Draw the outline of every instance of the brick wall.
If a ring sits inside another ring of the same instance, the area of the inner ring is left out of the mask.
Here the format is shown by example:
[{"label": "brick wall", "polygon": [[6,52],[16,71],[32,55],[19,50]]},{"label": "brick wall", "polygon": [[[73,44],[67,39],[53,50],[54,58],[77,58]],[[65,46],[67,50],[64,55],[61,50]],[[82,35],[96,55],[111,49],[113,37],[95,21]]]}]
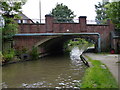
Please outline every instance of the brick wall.
[{"label": "brick wall", "polygon": [[[44,24],[34,24],[36,23],[28,24],[19,24],[19,33],[99,33],[101,36],[101,45],[102,51],[106,51],[108,47],[109,49],[110,47],[110,32],[113,31],[114,31],[114,27],[110,20],[108,20],[108,24],[106,25],[100,25],[90,24],[86,24],[86,17],[84,16],[79,17],[79,23],[55,23],[54,21],[54,17],[50,16],[51,15],[47,15],[45,16],[46,20],[46,23]],[[21,46],[21,47],[23,46],[32,45],[38,42],[41,39],[37,39],[38,37],[33,36],[31,37],[15,37],[15,42],[17,46]],[[27,43],[29,44],[24,44]],[[25,41],[26,39],[26,43]],[[25,40],[22,40],[23,39]]]}]

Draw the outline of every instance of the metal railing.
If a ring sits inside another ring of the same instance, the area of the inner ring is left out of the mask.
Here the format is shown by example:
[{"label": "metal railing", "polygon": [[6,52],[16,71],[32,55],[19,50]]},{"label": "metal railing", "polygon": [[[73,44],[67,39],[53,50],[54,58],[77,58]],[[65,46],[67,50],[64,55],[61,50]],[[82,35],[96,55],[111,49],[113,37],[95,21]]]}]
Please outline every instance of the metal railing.
[{"label": "metal railing", "polygon": [[85,23],[90,24],[97,24],[95,20],[87,20],[87,22]]},{"label": "metal railing", "polygon": [[[15,19],[18,23],[27,24],[27,23],[32,24],[45,24],[45,22],[46,24],[45,19]],[[79,19],[67,19],[61,18],[63,19],[55,19],[54,18],[53,23],[79,23]],[[86,24],[93,24],[102,25],[107,24],[107,21],[102,22],[104,21],[89,20],[86,20]]]},{"label": "metal railing", "polygon": [[79,23],[79,19],[75,19],[67,18],[69,19],[63,18],[54,18],[54,23]]},{"label": "metal railing", "polygon": [[45,23],[45,19],[33,19],[31,20],[35,23],[41,24],[39,23]]},{"label": "metal railing", "polygon": [[18,22],[16,23],[23,24],[38,24],[45,23],[45,19],[14,19]]}]

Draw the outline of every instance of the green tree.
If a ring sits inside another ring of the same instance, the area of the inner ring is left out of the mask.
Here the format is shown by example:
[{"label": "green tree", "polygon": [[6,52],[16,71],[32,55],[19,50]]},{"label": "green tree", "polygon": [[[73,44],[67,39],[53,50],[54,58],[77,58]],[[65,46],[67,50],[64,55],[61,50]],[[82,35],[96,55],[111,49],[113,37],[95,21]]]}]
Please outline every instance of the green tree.
[{"label": "green tree", "polygon": [[19,1],[15,0],[6,0],[6,2],[0,1],[0,9],[2,10],[3,14],[1,15],[9,17],[14,17],[15,15],[16,14],[21,11],[22,7],[21,6],[25,4],[26,0],[17,0]]},{"label": "green tree", "polygon": [[105,8],[105,4],[106,5],[110,2],[101,2],[103,3],[99,2],[96,6],[95,4],[95,9],[97,10],[95,10],[97,15],[95,21],[96,19],[97,24],[105,24],[107,19],[108,19],[108,17],[106,13],[107,8]]},{"label": "green tree", "polygon": [[69,6],[63,5],[63,3],[60,4],[57,4],[55,8],[51,10],[53,11],[49,13],[51,14],[50,15],[54,16],[56,18],[56,22],[73,22],[73,19],[76,15],[75,16],[73,11],[70,11],[72,10],[67,7]]},{"label": "green tree", "polygon": [[10,47],[11,43],[12,37],[16,32],[17,34],[18,29],[18,25],[16,21],[15,23],[15,20],[13,19],[18,18],[18,13],[22,12],[21,11],[22,5],[24,5],[26,1],[27,0],[20,0],[22,1],[19,0],[18,2],[14,0],[7,0],[6,2],[0,1],[0,9],[2,12],[2,17],[4,18],[5,24],[4,28],[2,28],[2,35],[3,39],[2,37],[3,48],[3,52],[5,48],[5,51],[8,47],[10,50],[11,45]]},{"label": "green tree", "polygon": [[112,21],[115,25],[117,31],[118,29],[120,32],[120,0],[119,2],[115,2],[109,3],[110,4],[106,5],[107,11],[106,12],[108,16]]}]

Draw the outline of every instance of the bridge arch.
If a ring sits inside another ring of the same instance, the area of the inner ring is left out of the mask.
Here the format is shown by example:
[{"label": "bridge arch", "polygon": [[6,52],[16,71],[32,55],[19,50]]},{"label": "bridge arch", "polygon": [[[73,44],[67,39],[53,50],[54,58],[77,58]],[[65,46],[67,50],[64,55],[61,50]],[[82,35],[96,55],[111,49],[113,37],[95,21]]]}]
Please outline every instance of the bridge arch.
[{"label": "bridge arch", "polygon": [[101,49],[100,44],[100,34],[98,33],[75,33],[77,34],[73,33],[48,33],[50,34],[46,33],[48,34],[43,34],[44,39],[40,40],[32,46],[37,47],[38,47],[38,51],[42,53],[50,52],[58,50],[56,51],[58,51],[62,49],[63,49],[63,45],[65,41],[75,38],[79,37],[82,38],[91,39],[91,37],[94,42],[95,42],[96,52],[100,52],[100,47]]}]

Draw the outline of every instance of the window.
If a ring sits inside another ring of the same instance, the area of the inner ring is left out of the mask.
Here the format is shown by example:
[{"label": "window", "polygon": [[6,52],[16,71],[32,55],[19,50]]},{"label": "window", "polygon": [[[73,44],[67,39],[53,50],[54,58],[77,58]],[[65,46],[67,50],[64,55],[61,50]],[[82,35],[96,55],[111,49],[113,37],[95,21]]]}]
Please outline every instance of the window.
[{"label": "window", "polygon": [[23,20],[23,23],[27,23],[27,20]]},{"label": "window", "polygon": [[18,23],[21,23],[21,20],[18,20]]}]

